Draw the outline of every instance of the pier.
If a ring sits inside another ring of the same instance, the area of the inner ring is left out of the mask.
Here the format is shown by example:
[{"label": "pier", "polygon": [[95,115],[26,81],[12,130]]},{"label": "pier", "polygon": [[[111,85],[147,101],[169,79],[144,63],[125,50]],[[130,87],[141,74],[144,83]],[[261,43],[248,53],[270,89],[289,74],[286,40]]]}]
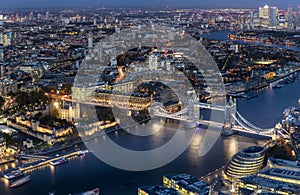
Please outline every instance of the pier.
[{"label": "pier", "polygon": [[52,157],[45,159],[40,160],[35,162],[23,165],[17,168],[20,170],[24,172],[29,171],[30,171],[37,168],[42,166],[49,165],[50,162],[53,161],[57,160],[61,158],[71,158],[76,156],[79,155],[80,151],[81,150],[75,151],[74,152],[68,153],[64,155]]}]

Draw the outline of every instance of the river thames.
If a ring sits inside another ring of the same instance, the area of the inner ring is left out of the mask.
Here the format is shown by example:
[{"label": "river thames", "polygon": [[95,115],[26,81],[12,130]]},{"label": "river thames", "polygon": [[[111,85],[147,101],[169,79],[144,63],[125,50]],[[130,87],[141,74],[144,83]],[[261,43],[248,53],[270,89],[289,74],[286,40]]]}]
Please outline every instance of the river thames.
[{"label": "river thames", "polygon": [[[245,147],[264,143],[263,139],[257,140],[250,136],[246,137],[235,135],[228,137],[219,137],[212,149],[204,157],[199,157],[198,152],[201,141],[204,131],[196,136],[191,144],[185,152],[172,162],[160,168],[151,171],[137,172],[124,171],[110,166],[102,162],[91,153],[85,156],[72,159],[67,163],[57,167],[52,167],[48,166],[35,170],[31,172],[32,180],[27,184],[15,189],[9,189],[8,184],[3,178],[1,182],[0,194],[14,195],[18,194],[22,195],[27,194],[47,194],[51,191],[55,191],[55,194],[63,194],[76,193],[97,187],[101,188],[101,194],[108,195],[126,195],[137,194],[137,190],[138,186],[162,184],[162,176],[166,174],[185,172],[200,177],[226,164],[235,153]],[[251,122],[260,127],[272,127],[281,119],[282,111],[287,107],[292,106],[296,106],[300,95],[299,87],[300,87],[299,79],[294,83],[290,84],[280,89],[267,88],[260,91],[258,97],[251,99],[237,99],[237,108],[240,113]],[[110,138],[121,144],[126,144],[131,143],[127,147],[134,146],[143,149],[159,145],[174,133],[170,131],[161,132],[147,141],[139,142],[138,138],[134,137],[123,131],[120,132],[111,134]],[[125,184],[129,181],[135,181],[136,183],[130,187]]]},{"label": "river thames", "polygon": [[[246,137],[237,134],[227,137],[219,136],[213,147],[206,155],[201,157],[198,155],[200,146],[205,130],[202,130],[193,140],[189,146],[180,156],[170,163],[160,168],[149,171],[134,172],[121,170],[110,166],[106,164],[97,158],[91,153],[81,157],[77,157],[60,166],[55,167],[47,166],[35,170],[31,172],[31,181],[27,184],[15,189],[9,189],[7,181],[2,178],[0,181],[0,195],[25,195],[29,194],[46,195],[50,192],[54,192],[58,195],[64,195],[82,192],[88,190],[99,187],[102,195],[136,195],[138,186],[153,185],[161,185],[163,175],[175,173],[189,173],[199,178],[219,168],[227,163],[236,152],[246,147],[254,145],[261,145],[266,141],[262,138],[256,140],[254,135]],[[266,128],[272,127],[281,120],[282,111],[287,107],[292,106],[297,106],[300,95],[300,82],[298,78],[295,83],[289,84],[280,89],[265,88],[258,92],[258,97],[251,99],[237,99],[237,110],[249,121],[259,127]],[[135,136],[131,136],[124,131],[110,134],[109,137],[116,142],[129,148],[131,147],[137,150],[144,150],[162,145],[167,140],[175,134],[172,130],[165,129],[146,139],[141,139]],[[108,137],[101,137],[91,141],[97,142]],[[134,185],[128,186],[128,181],[135,181]],[[78,145],[79,148],[83,148],[83,145]],[[225,39],[224,33],[220,35]],[[129,161],[135,159],[127,159]]]}]

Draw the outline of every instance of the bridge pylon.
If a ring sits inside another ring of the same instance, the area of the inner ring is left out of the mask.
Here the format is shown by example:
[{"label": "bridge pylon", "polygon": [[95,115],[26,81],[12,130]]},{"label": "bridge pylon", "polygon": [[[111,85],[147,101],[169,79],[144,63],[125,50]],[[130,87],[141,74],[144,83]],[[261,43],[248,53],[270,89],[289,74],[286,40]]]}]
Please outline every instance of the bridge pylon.
[{"label": "bridge pylon", "polygon": [[230,96],[227,101],[227,102],[225,106],[225,115],[224,126],[222,132],[224,134],[231,134],[234,132],[230,129],[235,125],[236,125],[236,121],[234,117],[232,116],[236,116],[236,101]]},{"label": "bridge pylon", "polygon": [[184,122],[185,127],[188,128],[195,128],[196,126],[197,117],[199,116],[199,109],[194,107],[195,101],[195,92],[193,91],[188,91],[187,94],[187,108],[188,106],[187,115],[188,119]]}]

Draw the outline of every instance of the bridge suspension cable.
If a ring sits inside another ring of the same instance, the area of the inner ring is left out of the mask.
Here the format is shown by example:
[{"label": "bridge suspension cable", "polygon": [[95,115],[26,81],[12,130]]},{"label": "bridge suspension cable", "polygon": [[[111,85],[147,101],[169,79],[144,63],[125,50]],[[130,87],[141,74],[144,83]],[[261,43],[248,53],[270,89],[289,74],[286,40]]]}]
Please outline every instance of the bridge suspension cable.
[{"label": "bridge suspension cable", "polygon": [[257,127],[256,126],[252,124],[244,118],[237,112],[236,111],[236,115],[232,113],[232,115],[236,122],[243,128],[249,131],[250,132],[256,132],[258,134],[265,134],[269,135],[274,133],[274,129],[264,129]]},{"label": "bridge suspension cable", "polygon": [[[243,122],[247,125],[252,129],[259,131],[266,132],[274,131],[274,130],[273,128],[265,129],[260,128],[254,125],[247,120],[238,112],[236,112],[237,119],[235,120],[238,122]],[[239,120],[240,119],[242,120]]]}]

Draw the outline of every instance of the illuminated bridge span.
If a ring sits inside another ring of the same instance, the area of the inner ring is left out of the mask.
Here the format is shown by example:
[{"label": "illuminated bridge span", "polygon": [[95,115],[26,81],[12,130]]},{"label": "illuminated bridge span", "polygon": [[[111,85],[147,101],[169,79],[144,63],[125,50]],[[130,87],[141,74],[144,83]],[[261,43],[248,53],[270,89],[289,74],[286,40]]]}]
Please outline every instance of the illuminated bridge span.
[{"label": "illuminated bridge span", "polygon": [[[252,134],[261,135],[267,137],[274,138],[278,135],[285,138],[289,137],[289,132],[282,128],[270,128],[266,129],[257,127],[244,118],[240,113],[236,111],[236,104],[231,101],[225,106],[218,105],[212,104],[200,103],[193,106],[189,105],[180,111],[175,113],[168,113],[162,106],[158,105],[152,108],[152,115],[167,118],[178,120],[185,122],[189,122],[194,121],[195,126],[197,121],[205,124],[217,126],[228,129]],[[202,120],[198,121],[197,120],[193,120],[194,116],[189,116],[189,113],[195,113],[195,109],[199,109],[200,108],[209,109],[219,111],[224,111],[226,116],[225,117],[224,123],[213,121]]]},{"label": "illuminated bridge span", "polygon": [[[183,121],[186,125],[187,128],[191,128],[195,127],[197,122],[205,123],[205,124],[217,126],[230,131],[231,130],[270,137],[274,138],[277,137],[277,134],[282,137],[286,138],[290,136],[288,132],[284,129],[280,128],[272,128],[266,129],[260,128],[254,125],[244,118],[240,113],[236,111],[236,106],[235,102],[231,99],[227,102],[225,106],[221,105],[214,104],[200,103],[195,103],[195,97],[188,92],[187,100],[187,106],[181,110],[175,113],[171,113],[166,110],[165,107],[160,104],[156,105],[152,105],[152,98],[143,94],[121,93],[105,90],[97,90],[92,97],[87,99],[81,100],[64,99],[65,101],[69,101],[77,104],[77,105],[81,104],[94,105],[105,107],[117,107],[122,109],[137,110],[149,109],[151,116],[161,117]],[[206,121],[204,120],[198,121],[197,116],[200,116],[201,109],[207,109],[221,112],[225,112],[225,116],[224,121]],[[80,110],[80,105],[76,107]],[[78,110],[76,113],[80,113]]]},{"label": "illuminated bridge span", "polygon": [[194,106],[197,107],[201,108],[214,110],[221,111],[225,111],[226,109],[225,107],[220,105],[214,104],[200,103],[197,105]]},{"label": "illuminated bridge span", "polygon": [[[273,131],[275,130],[274,128],[264,129],[258,127],[252,124],[248,121],[238,112],[235,113],[237,114],[231,114],[234,119],[241,129],[243,129],[251,133],[256,134],[267,136],[273,137],[271,136],[273,136],[275,132]],[[237,126],[236,124],[235,126]]]}]

